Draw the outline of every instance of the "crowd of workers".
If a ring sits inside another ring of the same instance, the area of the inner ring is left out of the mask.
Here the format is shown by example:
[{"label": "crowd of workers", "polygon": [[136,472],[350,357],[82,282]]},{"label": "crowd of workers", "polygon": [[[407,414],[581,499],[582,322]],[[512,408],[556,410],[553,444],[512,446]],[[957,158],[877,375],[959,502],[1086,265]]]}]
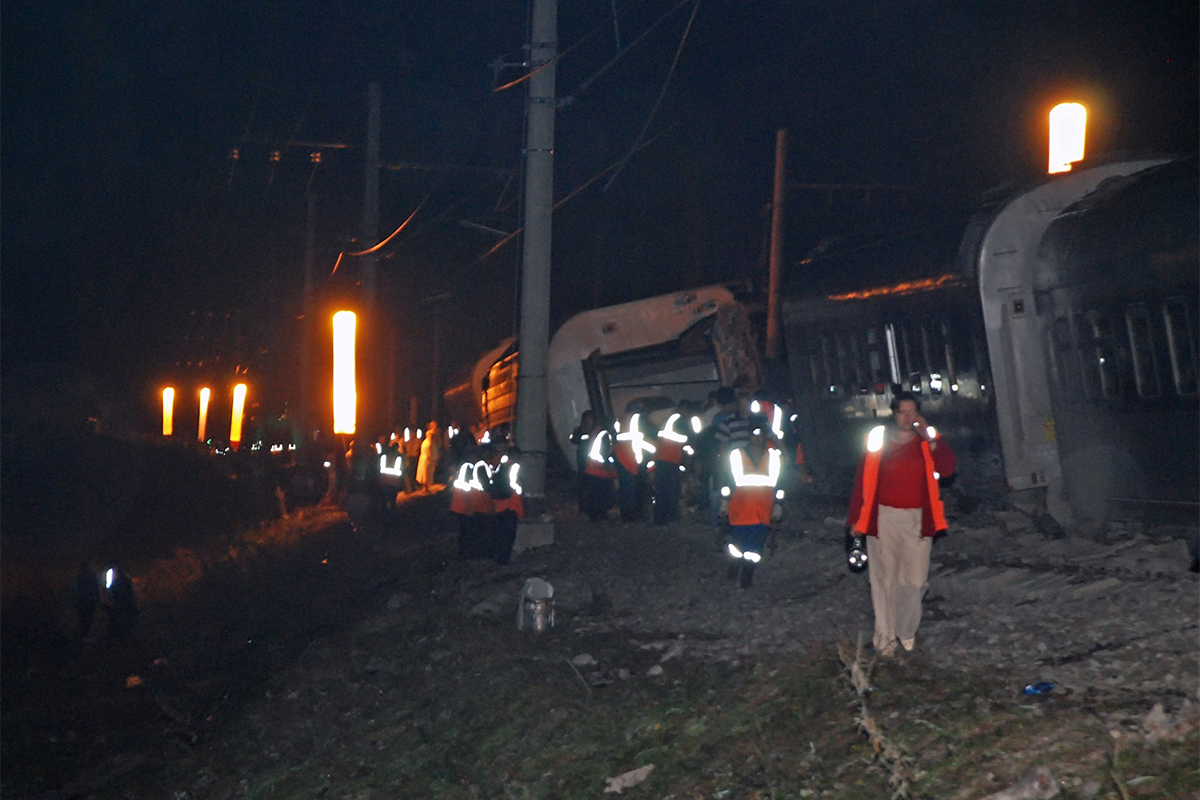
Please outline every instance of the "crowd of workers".
[{"label": "crowd of workers", "polygon": [[[768,548],[773,525],[782,519],[785,491],[811,483],[793,415],[763,391],[741,398],[732,388],[721,387],[703,404],[687,401],[665,408],[642,400],[629,403],[620,418],[607,421],[588,409],[571,435],[580,511],[595,522],[606,517],[615,504],[623,522],[635,522],[649,515],[657,526],[679,520],[681,502],[697,508],[725,533],[729,579],[748,589]],[[956,458],[936,430],[921,417],[918,397],[899,390],[892,398],[891,426],[877,425],[868,436],[855,481],[846,524],[850,567],[860,570],[868,564],[875,619],[874,648],[886,657],[915,646],[933,538],[947,528],[938,486],[953,476]],[[327,502],[346,505],[352,514],[372,515],[392,509],[403,495],[428,492],[450,484],[450,510],[458,521],[458,554],[461,560],[487,559],[503,565],[510,560],[524,506],[520,476],[520,455],[507,424],[471,432],[430,422],[424,430],[407,428],[364,445],[355,440],[347,448],[335,447],[326,455]],[[127,637],[137,623],[137,607],[129,577],[114,563],[98,585],[95,570],[82,566],[73,591],[81,631],[87,636],[97,609],[106,611],[109,638]]]},{"label": "crowd of workers", "polygon": [[[624,521],[641,519],[651,503],[654,523],[663,524],[678,518],[681,494],[694,506],[709,509],[713,523],[727,529],[728,577],[748,589],[765,553],[773,524],[781,521],[786,487],[811,482],[794,422],[796,418],[762,392],[743,402],[731,388],[724,387],[711,395],[705,407],[683,402],[674,408],[651,410],[641,403],[631,403],[622,417],[609,423],[586,410],[571,437],[577,467],[579,508],[594,521],[604,517],[615,502]],[[869,433],[853,489],[846,525],[849,564],[858,571],[870,565],[869,577],[875,620],[874,648],[886,658],[913,649],[927,580],[932,539],[947,528],[938,485],[952,479],[956,464],[952,450],[920,414],[920,400],[910,392],[896,391],[891,402],[891,426],[878,425]]]}]

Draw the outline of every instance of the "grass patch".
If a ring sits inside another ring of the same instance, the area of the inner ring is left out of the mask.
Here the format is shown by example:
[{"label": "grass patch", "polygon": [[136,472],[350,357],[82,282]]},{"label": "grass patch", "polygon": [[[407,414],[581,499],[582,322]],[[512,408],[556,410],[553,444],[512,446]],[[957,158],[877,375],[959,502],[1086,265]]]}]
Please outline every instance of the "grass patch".
[{"label": "grass patch", "polygon": [[[623,796],[665,798],[882,798],[892,796],[891,773],[858,728],[859,699],[833,649],[798,657],[767,657],[734,663],[696,663],[673,657],[658,677],[646,674],[662,657],[662,651],[616,634],[579,636],[561,628],[536,637],[495,620],[443,616],[421,629],[382,639],[346,634],[305,655],[258,710],[162,780],[156,791],[171,791],[204,775],[206,796],[394,798],[563,798],[602,797],[607,779],[652,763],[655,767],[641,784],[626,789]],[[1199,745],[1194,727],[1185,741],[1117,749],[1091,698],[1088,705],[1052,695],[1037,703],[998,686],[992,675],[941,670],[916,657],[903,666],[883,664],[871,674],[867,703],[880,728],[904,758],[908,798],[981,797],[1004,788],[1043,763],[1071,790],[1095,779],[1103,785],[1100,797],[1119,797],[1115,774],[1130,797],[1172,797],[1200,786],[1194,755]],[[571,658],[587,651],[598,663],[573,668]]]}]

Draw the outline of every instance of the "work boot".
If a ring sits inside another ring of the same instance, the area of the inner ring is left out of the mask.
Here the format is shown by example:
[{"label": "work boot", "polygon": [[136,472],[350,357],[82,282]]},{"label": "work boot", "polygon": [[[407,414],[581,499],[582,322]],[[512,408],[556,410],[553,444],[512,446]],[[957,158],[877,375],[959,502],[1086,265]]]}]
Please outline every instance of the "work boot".
[{"label": "work boot", "polygon": [[755,564],[745,561],[742,565],[739,584],[742,589],[747,589],[751,587],[755,568]]}]

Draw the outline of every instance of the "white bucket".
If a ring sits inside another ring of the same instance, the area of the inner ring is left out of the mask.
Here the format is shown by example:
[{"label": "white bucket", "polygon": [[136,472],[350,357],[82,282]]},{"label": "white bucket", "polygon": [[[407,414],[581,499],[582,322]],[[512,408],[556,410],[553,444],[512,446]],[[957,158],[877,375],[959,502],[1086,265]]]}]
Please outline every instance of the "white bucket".
[{"label": "white bucket", "polygon": [[532,578],[526,581],[520,596],[517,613],[517,626],[519,630],[530,630],[542,632],[555,626],[555,600],[553,596],[553,587],[542,578]]}]

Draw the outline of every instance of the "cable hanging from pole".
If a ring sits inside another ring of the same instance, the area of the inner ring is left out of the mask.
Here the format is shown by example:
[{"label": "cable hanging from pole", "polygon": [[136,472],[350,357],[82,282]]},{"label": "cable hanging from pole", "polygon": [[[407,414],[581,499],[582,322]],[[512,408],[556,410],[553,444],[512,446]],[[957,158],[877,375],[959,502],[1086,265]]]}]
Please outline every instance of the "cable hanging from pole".
[{"label": "cable hanging from pole", "polygon": [[[621,161],[617,161],[600,171],[553,204],[552,211],[556,211],[563,205],[575,197],[609,172],[620,165]],[[523,233],[525,226],[521,226],[507,236],[482,255],[475,263],[480,263],[508,243]],[[639,145],[628,155],[632,155],[656,142],[668,133],[672,126]]]},{"label": "cable hanging from pole", "polygon": [[349,252],[343,251],[339,253],[334,266],[330,274],[330,278],[336,273],[341,263],[344,256],[358,257],[370,254],[378,251],[385,246],[409,224],[429,199],[432,193],[431,191],[404,221],[400,226],[387,237],[374,246],[365,250],[354,252]]},{"label": "cable hanging from pole", "polygon": [[[502,86],[493,89],[493,94],[515,87],[528,80],[541,71],[556,63],[584,43],[605,26],[607,20],[599,23],[571,46],[557,53],[555,57],[522,76]],[[617,10],[614,5],[614,26]]]},{"label": "cable hanging from pole", "polygon": [[637,150],[661,104],[669,87],[672,77],[698,11],[700,0],[696,1],[672,63],[659,95],[630,151],[618,162],[615,172],[611,175],[602,190],[606,192],[611,186],[626,164]]}]

